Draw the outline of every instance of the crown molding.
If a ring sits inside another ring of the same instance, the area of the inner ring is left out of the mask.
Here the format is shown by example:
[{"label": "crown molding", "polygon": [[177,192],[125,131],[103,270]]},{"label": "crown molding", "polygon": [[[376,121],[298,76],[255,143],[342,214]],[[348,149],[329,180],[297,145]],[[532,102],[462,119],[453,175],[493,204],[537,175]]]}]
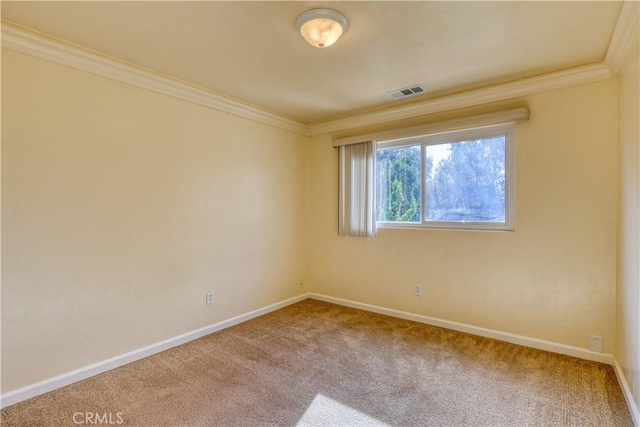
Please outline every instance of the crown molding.
[{"label": "crown molding", "polygon": [[368,126],[461,108],[479,105],[528,95],[541,92],[598,81],[612,77],[611,71],[602,63],[596,63],[577,67],[477,89],[430,99],[421,102],[404,105],[352,116],[309,126],[311,136]]},{"label": "crown molding", "polygon": [[113,58],[16,25],[7,21],[2,21],[1,29],[2,47],[21,52],[80,70],[166,95],[279,128],[301,134],[307,134],[308,130],[306,125],[279,115],[220,94]]},{"label": "crown molding", "polygon": [[[82,47],[36,32],[6,21],[2,21],[1,32],[3,47],[24,53],[87,72],[245,118],[306,136],[313,136],[381,124],[409,118],[515,98],[540,92],[598,81],[612,77],[611,64],[606,62],[586,65],[429,99],[421,102],[392,107],[324,122],[308,125],[232,98],[122,61]],[[627,2],[623,4],[607,55],[610,60],[621,63],[625,51],[638,24],[632,18],[637,15],[638,2]]]},{"label": "crown molding", "polygon": [[608,48],[605,58],[605,65],[609,68],[613,75],[617,74],[624,60],[629,47],[634,37],[637,39],[639,36],[638,31],[639,5],[639,1],[624,1],[621,8]]}]

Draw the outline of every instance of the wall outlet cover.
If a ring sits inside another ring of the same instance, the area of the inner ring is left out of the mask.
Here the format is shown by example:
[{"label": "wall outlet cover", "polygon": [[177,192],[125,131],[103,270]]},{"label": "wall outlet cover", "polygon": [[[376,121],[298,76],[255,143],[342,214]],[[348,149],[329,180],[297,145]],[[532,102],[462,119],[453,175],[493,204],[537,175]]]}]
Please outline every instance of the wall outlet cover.
[{"label": "wall outlet cover", "polygon": [[589,338],[589,346],[590,350],[598,352],[603,352],[603,338],[600,336],[591,335]]}]

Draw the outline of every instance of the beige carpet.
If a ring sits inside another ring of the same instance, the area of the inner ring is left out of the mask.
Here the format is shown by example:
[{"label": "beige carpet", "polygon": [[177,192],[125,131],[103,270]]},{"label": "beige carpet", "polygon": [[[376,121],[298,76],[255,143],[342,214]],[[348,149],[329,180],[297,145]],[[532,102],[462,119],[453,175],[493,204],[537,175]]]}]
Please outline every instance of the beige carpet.
[{"label": "beige carpet", "polygon": [[609,366],[312,300],[305,301],[148,358],[2,410],[2,426],[66,426],[89,425],[86,414],[97,414],[103,426],[109,413],[111,425],[152,426],[361,426],[632,426],[632,422],[614,372]]}]

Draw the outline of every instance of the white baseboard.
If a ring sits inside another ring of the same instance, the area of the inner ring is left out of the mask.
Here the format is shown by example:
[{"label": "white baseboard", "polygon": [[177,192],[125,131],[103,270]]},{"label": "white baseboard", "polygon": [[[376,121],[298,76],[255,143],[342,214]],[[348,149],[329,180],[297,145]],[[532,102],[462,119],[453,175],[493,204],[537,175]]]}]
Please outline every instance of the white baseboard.
[{"label": "white baseboard", "polygon": [[634,399],[621,367],[612,354],[595,352],[582,348],[499,331],[422,315],[397,310],[314,293],[309,293],[309,298],[385,315],[449,329],[529,347],[611,365],[614,369],[631,415],[635,427],[640,427],[640,411]]},{"label": "white baseboard", "polygon": [[0,395],[0,409],[88,378],[119,367],[177,346],[238,324],[303,300],[308,298],[310,294],[303,294],[214,324],[135,350],[58,376]]},{"label": "white baseboard", "polygon": [[310,293],[309,298],[354,308],[385,315],[449,329],[529,347],[571,356],[587,360],[599,362],[613,365],[614,358],[612,354],[595,352],[586,349],[509,333],[451,321],[423,315],[406,312],[329,296],[320,294]]},{"label": "white baseboard", "polygon": [[631,414],[632,419],[635,427],[640,427],[640,411],[634,399],[627,381],[623,371],[617,360],[614,357],[613,366],[615,371],[620,385],[624,395]]},{"label": "white baseboard", "polygon": [[629,407],[636,427],[640,427],[640,415],[620,366],[611,354],[594,352],[585,349],[475,326],[358,302],[312,293],[307,293],[198,329],[79,369],[25,387],[0,395],[0,409],[119,367],[227,328],[309,298],[422,323],[539,349],[589,360],[613,365]]},{"label": "white baseboard", "polygon": [[504,332],[441,319],[353,301],[314,293],[309,293],[309,298],[354,308],[398,318],[414,321],[425,324],[436,326],[485,337],[547,351],[571,356],[587,360],[609,364],[613,367],[626,401],[635,427],[640,427],[640,411],[634,399],[621,367],[613,355],[608,353],[600,353],[581,348],[519,335]]}]

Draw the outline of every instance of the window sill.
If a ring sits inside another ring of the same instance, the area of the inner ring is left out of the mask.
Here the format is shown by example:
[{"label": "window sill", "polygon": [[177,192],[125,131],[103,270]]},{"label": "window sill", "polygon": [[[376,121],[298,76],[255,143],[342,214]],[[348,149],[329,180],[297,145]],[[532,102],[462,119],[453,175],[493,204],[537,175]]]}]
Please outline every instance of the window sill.
[{"label": "window sill", "polygon": [[409,223],[387,222],[377,222],[376,225],[378,229],[417,229],[426,230],[449,231],[478,231],[485,232],[489,231],[494,232],[513,232],[515,231],[513,226],[502,223],[498,224],[478,223],[450,223],[446,222],[422,223]]}]

